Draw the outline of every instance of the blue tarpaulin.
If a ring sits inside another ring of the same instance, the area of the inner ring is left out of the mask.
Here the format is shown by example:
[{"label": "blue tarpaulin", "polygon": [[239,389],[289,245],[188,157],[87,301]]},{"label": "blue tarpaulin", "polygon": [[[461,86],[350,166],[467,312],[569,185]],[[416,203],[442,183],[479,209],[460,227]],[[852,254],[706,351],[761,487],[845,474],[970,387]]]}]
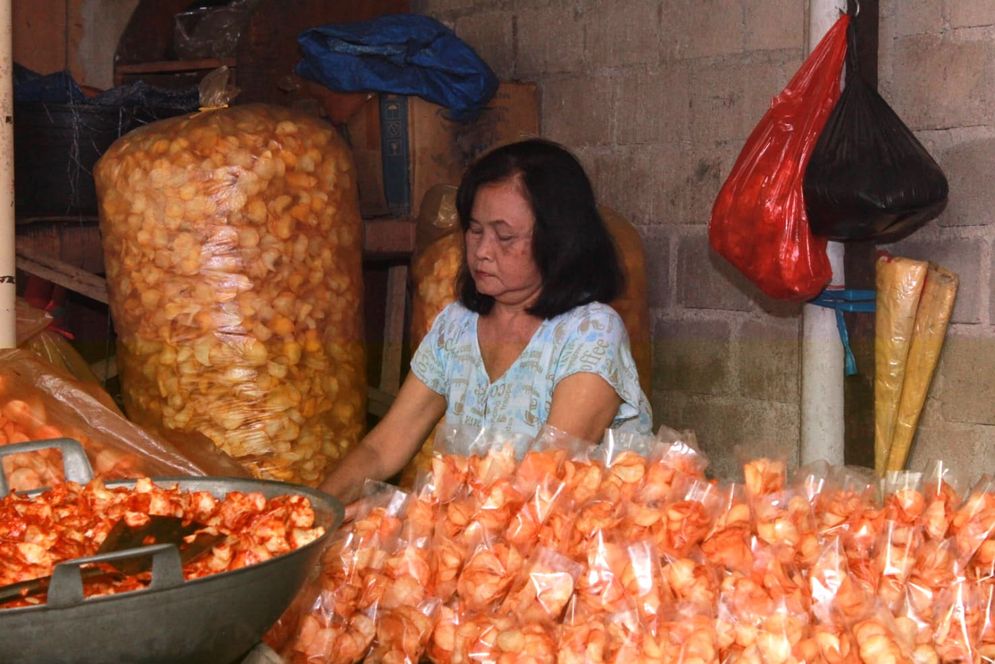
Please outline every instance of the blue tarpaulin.
[{"label": "blue tarpaulin", "polygon": [[304,56],[295,69],[300,76],[319,82],[333,90],[345,92],[371,91],[418,96],[447,108],[455,120],[471,120],[494,94],[498,85],[497,77],[486,63],[448,28],[430,17],[412,14],[396,14],[356,23],[327,25],[307,30],[297,38]]}]

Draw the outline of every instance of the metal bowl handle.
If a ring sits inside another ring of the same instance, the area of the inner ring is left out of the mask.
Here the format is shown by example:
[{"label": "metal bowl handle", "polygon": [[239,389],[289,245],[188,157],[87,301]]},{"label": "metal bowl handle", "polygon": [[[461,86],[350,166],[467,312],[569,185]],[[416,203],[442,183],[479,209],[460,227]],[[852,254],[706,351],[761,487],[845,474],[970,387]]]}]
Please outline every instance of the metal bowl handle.
[{"label": "metal bowl handle", "polygon": [[[45,449],[58,448],[62,454],[64,478],[68,481],[85,484],[93,479],[93,471],[80,442],[70,438],[57,438],[0,446],[0,461],[5,457]],[[0,499],[9,493],[9,488],[6,476],[0,463]]]},{"label": "metal bowl handle", "polygon": [[161,543],[119,551],[110,552],[65,561],[56,565],[53,571],[48,593],[47,606],[51,608],[64,608],[80,604],[84,601],[83,584],[79,566],[85,564],[147,556],[152,556],[152,577],[149,587],[132,592],[144,592],[169,589],[185,583],[179,551],[175,544]]}]

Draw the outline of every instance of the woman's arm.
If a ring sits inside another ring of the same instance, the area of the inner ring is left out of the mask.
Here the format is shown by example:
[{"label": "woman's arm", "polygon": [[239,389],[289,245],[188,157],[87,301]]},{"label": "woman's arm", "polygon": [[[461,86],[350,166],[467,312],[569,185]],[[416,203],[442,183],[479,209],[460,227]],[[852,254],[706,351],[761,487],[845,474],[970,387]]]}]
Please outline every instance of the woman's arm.
[{"label": "woman's arm", "polygon": [[603,378],[595,373],[574,373],[562,379],[556,386],[553,392],[547,424],[576,437],[598,444],[617,413],[622,400],[611,385]]},{"label": "woman's arm", "polygon": [[345,504],[357,499],[365,479],[386,480],[401,470],[417,451],[419,447],[445,412],[446,406],[445,398],[428,387],[412,373],[409,373],[390,408],[381,421],[353,448],[341,459],[319,488],[338,498]]}]

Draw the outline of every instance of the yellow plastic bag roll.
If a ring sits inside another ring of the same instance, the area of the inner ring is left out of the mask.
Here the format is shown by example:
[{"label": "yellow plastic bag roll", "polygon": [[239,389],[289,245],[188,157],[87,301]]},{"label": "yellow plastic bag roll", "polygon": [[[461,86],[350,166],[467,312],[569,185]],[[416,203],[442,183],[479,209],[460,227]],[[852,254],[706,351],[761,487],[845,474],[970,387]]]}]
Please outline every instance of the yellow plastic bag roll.
[{"label": "yellow plastic bag roll", "polygon": [[915,319],[928,267],[926,262],[884,255],[878,258],[876,266],[875,375],[875,470],[880,475],[884,473],[886,467],[904,381],[907,359],[915,324]]},{"label": "yellow plastic bag roll", "polygon": [[318,485],[332,462],[360,438],[365,427],[366,383],[362,315],[362,229],[351,153],[337,132],[322,119],[283,107],[249,104],[167,119],[135,130],[115,142],[99,161],[95,170],[111,313],[118,336],[118,356],[125,409],[133,420],[168,434],[189,434],[234,456],[256,476]]},{"label": "yellow plastic bag roll", "polygon": [[886,471],[898,471],[904,468],[942,347],[955,302],[958,285],[958,275],[930,263],[915,319],[914,331],[908,355],[903,386],[892,437]]}]

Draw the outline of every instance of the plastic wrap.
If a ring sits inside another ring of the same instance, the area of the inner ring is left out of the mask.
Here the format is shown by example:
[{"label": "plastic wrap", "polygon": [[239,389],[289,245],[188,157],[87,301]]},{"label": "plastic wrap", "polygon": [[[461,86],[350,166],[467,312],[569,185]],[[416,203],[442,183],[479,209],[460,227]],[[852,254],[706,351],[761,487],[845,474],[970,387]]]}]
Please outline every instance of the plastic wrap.
[{"label": "plastic wrap", "polygon": [[[180,448],[139,428],[124,418],[106,393],[92,384],[81,383],[27,351],[18,349],[0,351],[0,441],[4,444],[67,437],[80,440],[97,477],[107,480],[147,476],[194,475],[245,475],[239,466],[212,448],[207,450]],[[56,449],[4,458],[4,466],[13,490],[26,490],[54,484],[62,480],[62,461]]]},{"label": "plastic wrap", "polygon": [[765,293],[772,298],[802,301],[816,296],[830,280],[832,272],[826,252],[826,239],[814,236],[809,228],[802,188],[807,163],[828,116],[840,94],[840,78],[846,46],[846,29],[850,18],[844,15],[828,31],[784,90],[774,98],[769,109],[750,135],[714,204],[709,229],[710,247],[730,262]]},{"label": "plastic wrap", "polygon": [[365,426],[365,366],[362,327],[361,228],[354,173],[348,149],[331,126],[317,118],[280,107],[253,104],[186,115],[150,124],[121,138],[106,152],[95,169],[111,311],[115,325],[124,401],[129,416],[142,425],[195,436],[239,459],[254,475],[318,485],[328,465],[359,439]]},{"label": "plastic wrap", "polygon": [[388,588],[384,580],[384,570],[391,552],[396,550],[402,528],[402,517],[410,495],[381,483],[367,482],[355,520],[341,529],[330,542],[322,557],[320,573],[306,584],[295,601],[266,636],[265,640],[279,649],[289,662],[333,662],[346,664],[363,660],[375,640],[381,600]]},{"label": "plastic wrap", "polygon": [[930,263],[927,270],[915,318],[911,342],[909,346],[901,395],[898,404],[886,468],[890,471],[902,469],[905,465],[943,344],[955,301],[958,284],[957,275],[943,268]]},{"label": "plastic wrap", "polygon": [[54,319],[47,311],[34,307],[21,297],[15,297],[15,333],[16,343],[19,347],[24,343],[48,327]]},{"label": "plastic wrap", "polygon": [[877,300],[875,326],[875,470],[882,475],[886,469],[905,377],[908,354],[912,341],[917,311],[928,268],[927,263],[906,258],[883,255],[877,259]]},{"label": "plastic wrap", "polygon": [[63,336],[50,328],[53,318],[47,311],[35,307],[18,296],[15,303],[15,322],[17,347],[31,352],[80,381],[97,385],[101,381],[93,372],[87,362]]},{"label": "plastic wrap", "polygon": [[180,60],[192,60],[204,58],[226,58],[234,56],[239,39],[255,7],[259,4],[259,0],[232,0],[222,6],[198,7],[177,13],[174,17],[173,49]]}]

